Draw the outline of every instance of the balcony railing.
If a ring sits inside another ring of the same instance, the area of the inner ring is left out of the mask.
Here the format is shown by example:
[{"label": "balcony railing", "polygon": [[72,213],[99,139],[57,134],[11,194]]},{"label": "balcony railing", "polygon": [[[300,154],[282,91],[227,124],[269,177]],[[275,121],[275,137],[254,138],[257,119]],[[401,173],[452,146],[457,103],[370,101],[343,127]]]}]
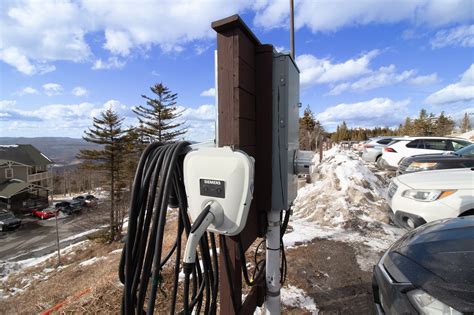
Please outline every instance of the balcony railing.
[{"label": "balcony railing", "polygon": [[46,172],[42,172],[28,175],[27,180],[29,182],[34,182],[48,179],[52,178],[52,173],[48,171],[44,171]]}]

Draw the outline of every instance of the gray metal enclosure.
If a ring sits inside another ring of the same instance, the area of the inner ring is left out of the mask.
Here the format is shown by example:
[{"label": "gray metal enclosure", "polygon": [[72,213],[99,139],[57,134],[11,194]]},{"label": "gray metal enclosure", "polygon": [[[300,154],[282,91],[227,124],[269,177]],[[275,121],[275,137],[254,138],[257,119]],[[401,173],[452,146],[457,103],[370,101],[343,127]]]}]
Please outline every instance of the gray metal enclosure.
[{"label": "gray metal enclosure", "polygon": [[272,162],[272,210],[277,210],[288,209],[296,197],[297,191],[297,177],[295,170],[295,160],[299,146],[298,136],[299,138],[299,70],[290,55],[286,54],[274,53],[273,60],[273,123],[272,144],[273,155]]}]

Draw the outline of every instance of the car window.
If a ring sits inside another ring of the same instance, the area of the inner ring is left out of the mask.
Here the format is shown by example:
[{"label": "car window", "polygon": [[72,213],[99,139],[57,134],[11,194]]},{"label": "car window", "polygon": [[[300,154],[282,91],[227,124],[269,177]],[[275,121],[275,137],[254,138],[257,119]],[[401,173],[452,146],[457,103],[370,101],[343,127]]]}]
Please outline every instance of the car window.
[{"label": "car window", "polygon": [[424,149],[431,150],[442,150],[444,151],[448,150],[448,140],[438,139],[423,139],[422,142],[423,140]]},{"label": "car window", "polygon": [[402,140],[394,140],[390,142],[389,141],[388,146],[390,146],[401,141]]},{"label": "car window", "polygon": [[383,145],[386,145],[390,143],[391,141],[392,143],[392,139],[388,138],[386,139],[382,139],[376,142]]},{"label": "car window", "polygon": [[0,220],[4,220],[14,218],[14,216],[10,213],[2,213],[4,214],[0,214]]},{"label": "car window", "polygon": [[466,141],[458,140],[451,140],[451,143],[454,151],[456,151],[463,148],[468,146],[472,144],[471,143]]},{"label": "car window", "polygon": [[406,145],[406,147],[411,148],[419,148],[420,145],[422,145],[422,141],[418,140],[414,140],[410,142]]},{"label": "car window", "polygon": [[455,153],[461,156],[474,156],[474,144],[472,144],[468,146],[456,151]]}]

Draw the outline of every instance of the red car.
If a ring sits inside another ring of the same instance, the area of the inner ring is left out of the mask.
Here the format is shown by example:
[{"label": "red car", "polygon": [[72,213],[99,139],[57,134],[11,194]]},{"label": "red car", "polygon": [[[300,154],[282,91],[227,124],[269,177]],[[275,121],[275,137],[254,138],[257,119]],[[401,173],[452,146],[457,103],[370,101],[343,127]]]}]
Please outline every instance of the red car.
[{"label": "red car", "polygon": [[32,214],[32,215],[41,219],[48,219],[54,217],[58,214],[58,210],[53,207],[55,206],[51,206],[46,208],[39,210],[41,209],[33,209]]}]

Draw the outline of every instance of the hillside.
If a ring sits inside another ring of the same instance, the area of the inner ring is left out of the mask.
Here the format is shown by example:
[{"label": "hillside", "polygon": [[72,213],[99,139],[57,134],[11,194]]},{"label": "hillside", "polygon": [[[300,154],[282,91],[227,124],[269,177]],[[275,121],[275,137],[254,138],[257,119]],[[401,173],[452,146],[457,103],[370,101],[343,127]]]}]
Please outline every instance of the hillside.
[{"label": "hillside", "polygon": [[63,137],[38,137],[34,138],[16,137],[0,137],[0,144],[31,144],[37,148],[55,162],[55,164],[68,165],[76,164],[79,161],[75,158],[81,149],[92,149],[99,148],[99,145],[89,143],[82,139]]}]

